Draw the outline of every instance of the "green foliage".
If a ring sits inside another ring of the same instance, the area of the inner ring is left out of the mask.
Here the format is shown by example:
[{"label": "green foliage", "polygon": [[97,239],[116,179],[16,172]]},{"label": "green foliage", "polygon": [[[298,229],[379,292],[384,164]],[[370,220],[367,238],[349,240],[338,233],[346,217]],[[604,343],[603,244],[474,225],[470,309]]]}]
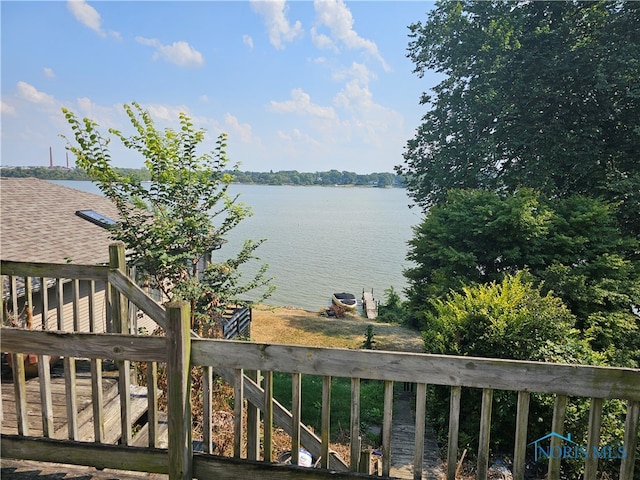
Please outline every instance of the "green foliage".
[{"label": "green foliage", "polygon": [[364,335],[365,338],[362,344],[361,348],[370,350],[373,349],[376,342],[374,339],[375,334],[373,325],[368,325]]},{"label": "green foliage", "polygon": [[391,286],[387,289],[385,289],[385,297],[384,304],[380,304],[378,307],[378,314],[377,321],[391,323],[401,323],[411,327],[415,327],[415,325],[410,324],[410,318],[407,306],[393,286]]},{"label": "green foliage", "polygon": [[[240,265],[256,258],[254,252],[263,241],[248,240],[235,256],[218,263],[208,262],[211,252],[224,244],[226,234],[252,213],[249,208],[226,193],[233,176],[227,172],[230,164],[226,154],[226,134],[219,135],[214,151],[198,154],[197,147],[204,139],[204,130],[195,128],[187,114],[180,113],[178,131],[157,129],[149,113],[135,103],[123,106],[136,133],[130,137],[114,129],[108,130],[112,137],[104,138],[93,120],[86,118],[81,121],[69,110],[62,109],[72,129],[76,143],[67,146],[77,157],[76,162],[118,208],[121,219],[112,234],[115,239],[123,241],[129,250],[130,263],[143,272],[152,287],[161,290],[167,299],[190,301],[192,308],[192,327],[202,331],[215,331],[216,322],[226,305],[242,303],[241,296],[250,290],[262,288],[266,297],[271,293],[270,279],[265,276],[267,266],[263,265],[255,276],[246,283],[241,283]],[[128,176],[112,167],[108,146],[114,136],[126,147],[141,154],[152,181],[149,186],[143,185],[140,176]]]},{"label": "green foliage", "polygon": [[[333,377],[331,383],[331,438],[335,440],[341,437],[344,431],[349,431],[351,402],[351,382],[349,378]],[[322,387],[322,377],[314,375],[303,375],[301,380],[302,386],[302,400],[301,411],[302,423],[312,426],[318,433],[321,429]],[[363,433],[368,425],[380,425],[382,420],[384,387],[383,381],[362,380],[360,386],[360,402],[361,422]],[[273,381],[274,398],[286,408],[291,409],[291,398],[292,387],[290,374],[275,372]]]},{"label": "green foliage", "polygon": [[[434,313],[425,314],[425,328],[423,338],[426,352],[431,353],[564,363],[593,364],[601,361],[573,327],[574,318],[560,300],[549,293],[545,295],[527,279],[524,271],[514,275],[507,275],[501,283],[493,283],[464,288],[462,293],[451,292],[445,299],[432,301]],[[492,421],[492,441],[499,449],[508,447],[513,444],[517,403],[516,392],[495,391]],[[464,392],[461,403],[461,429],[472,445],[476,446],[478,430],[477,420],[480,416],[481,390],[469,389]],[[544,395],[531,395],[529,437],[537,438],[549,432],[553,408],[553,399]],[[435,413],[432,419],[440,430],[446,429],[446,417],[442,412],[448,411],[447,405],[449,394],[449,388],[432,388],[430,397]],[[586,428],[583,422],[579,428]]]},{"label": "green foliage", "polygon": [[[492,283],[463,288],[462,293],[452,292],[443,300],[432,301],[434,313],[426,314],[423,336],[426,352],[431,353],[541,361],[575,361],[582,352],[577,331],[573,329],[574,317],[562,303],[560,299],[549,294],[544,295],[527,280],[524,271],[513,276],[507,275],[501,283]],[[586,357],[581,360],[592,360]]]},{"label": "green foliage", "polygon": [[611,364],[623,366],[638,366],[638,347],[640,340],[640,319],[632,313],[632,305],[640,303],[640,263],[633,253],[640,249],[637,239],[623,234],[617,226],[611,207],[607,203],[581,196],[545,201],[535,191],[523,189],[511,194],[501,194],[480,190],[450,190],[446,203],[433,207],[422,223],[415,228],[408,255],[415,265],[404,272],[409,281],[408,296],[416,323],[421,322],[426,312],[434,313],[432,299],[442,299],[451,290],[462,292],[466,286],[502,281],[505,276],[526,269],[543,293],[554,292],[577,318],[576,327],[587,334],[595,348],[602,352],[608,351]]},{"label": "green foliage", "polygon": [[640,150],[640,103],[638,99],[640,72],[640,39],[635,34],[640,16],[640,5],[635,2],[509,2],[464,0],[454,2],[440,1],[425,21],[410,25],[409,55],[419,76],[432,69],[446,76],[430,93],[422,96],[421,103],[430,107],[415,135],[408,143],[403,164],[395,169],[404,176],[413,198],[425,208],[445,201],[448,190],[463,187],[513,191],[523,186],[534,187],[550,197],[565,197],[577,194],[598,196],[620,205],[617,213],[625,231],[640,235],[640,177],[636,152]]}]

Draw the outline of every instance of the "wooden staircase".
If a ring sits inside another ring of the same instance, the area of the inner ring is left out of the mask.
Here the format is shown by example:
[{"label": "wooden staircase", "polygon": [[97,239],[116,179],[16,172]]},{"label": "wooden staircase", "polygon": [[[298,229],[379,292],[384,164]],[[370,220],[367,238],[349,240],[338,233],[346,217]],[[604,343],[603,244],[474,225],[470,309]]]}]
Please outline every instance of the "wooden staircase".
[{"label": "wooden staircase", "polygon": [[[76,440],[83,442],[95,442],[89,361],[78,360],[76,364],[76,394],[78,435]],[[120,412],[120,398],[117,377],[106,372],[102,379],[103,397],[104,439],[105,443],[118,444],[121,437]],[[65,382],[63,367],[61,363],[52,367],[50,382],[54,430],[51,436],[57,439],[68,439],[70,435],[68,429]],[[18,434],[18,429],[14,398],[14,387],[10,368],[3,362],[2,369],[2,414],[1,433],[6,434]],[[29,436],[43,436],[42,410],[40,394],[40,380],[38,376],[27,380],[26,384]],[[134,424],[144,417],[148,409],[147,388],[132,384],[129,394],[131,401],[131,417]],[[143,446],[148,444],[136,438],[147,428],[146,424],[142,429],[133,434],[137,444]]]}]

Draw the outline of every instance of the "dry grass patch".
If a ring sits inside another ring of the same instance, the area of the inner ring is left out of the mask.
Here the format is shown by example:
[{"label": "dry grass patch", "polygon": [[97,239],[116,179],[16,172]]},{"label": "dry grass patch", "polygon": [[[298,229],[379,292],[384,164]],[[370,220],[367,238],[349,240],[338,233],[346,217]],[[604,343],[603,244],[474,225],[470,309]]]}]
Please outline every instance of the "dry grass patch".
[{"label": "dry grass patch", "polygon": [[252,315],[251,338],[257,342],[268,343],[293,344],[297,345],[359,349],[363,343],[366,330],[368,325],[373,325],[375,345],[375,350],[383,350],[413,352],[419,353],[423,352],[421,336],[418,332],[398,325],[371,321],[363,317],[353,314],[348,314],[345,318],[339,319],[322,316],[319,312],[313,312],[287,307],[275,307],[261,305],[252,307]]}]

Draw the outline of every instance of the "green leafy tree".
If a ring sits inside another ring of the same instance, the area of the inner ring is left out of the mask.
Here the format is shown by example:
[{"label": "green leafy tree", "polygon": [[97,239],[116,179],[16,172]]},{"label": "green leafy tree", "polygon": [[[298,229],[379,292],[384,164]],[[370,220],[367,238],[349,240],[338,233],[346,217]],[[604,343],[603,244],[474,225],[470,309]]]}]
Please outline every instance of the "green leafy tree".
[{"label": "green leafy tree", "polygon": [[[601,361],[574,327],[575,318],[559,299],[549,293],[545,294],[528,279],[525,271],[512,275],[506,275],[502,281],[464,288],[460,293],[453,292],[442,299],[433,301],[433,311],[426,315],[423,337],[426,352],[431,353],[563,363],[593,364]],[[515,436],[515,425],[513,421],[516,415],[517,397],[514,392],[495,391],[492,418],[492,442],[499,450],[510,452]],[[461,403],[461,438],[465,438],[474,449],[477,444],[481,399],[478,389],[465,389]],[[529,437],[536,438],[549,432],[553,403],[551,397],[533,394],[531,399],[530,410]],[[430,394],[434,420],[439,430],[446,430],[446,418],[437,412],[447,411],[449,392],[447,388],[433,388]],[[573,432],[577,437],[585,430],[585,415],[576,416]]]},{"label": "green leafy tree", "polygon": [[515,190],[524,186],[533,187],[549,197],[566,197],[576,194],[601,197],[618,205],[617,215],[626,230],[640,236],[640,171],[636,154],[640,149],[640,37],[637,33],[640,20],[640,4],[636,2],[610,1],[511,2],[462,0],[438,2],[425,21],[411,25],[408,54],[419,76],[430,70],[443,74],[445,78],[428,94],[422,95],[421,104],[430,107],[415,135],[407,144],[403,164],[395,169],[402,174],[415,201],[425,209],[446,199],[446,192],[453,188],[479,188]]},{"label": "green leafy tree", "polygon": [[[265,263],[249,281],[243,281],[239,267],[255,258],[255,251],[263,241],[247,240],[236,255],[223,261],[208,261],[212,251],[224,245],[226,234],[251,214],[250,208],[228,194],[228,188],[238,164],[228,171],[229,163],[226,152],[226,134],[219,135],[214,151],[198,154],[197,147],[204,139],[205,131],[194,127],[189,117],[182,112],[179,117],[179,130],[157,130],[151,115],[137,104],[123,106],[136,133],[128,137],[116,129],[109,129],[110,137],[104,137],[93,120],[86,118],[81,121],[69,110],[62,109],[74,135],[75,144],[68,143],[68,149],[77,156],[76,162],[118,208],[121,218],[112,234],[113,238],[124,242],[130,252],[130,262],[145,274],[153,287],[160,289],[167,299],[189,301],[192,308],[192,328],[209,335],[215,335],[216,324],[227,305],[244,303],[241,298],[245,293],[257,289],[266,297],[272,290]],[[119,140],[125,147],[141,154],[151,179],[149,186],[141,184],[140,176],[126,176],[112,166],[108,145],[112,138]]]},{"label": "green leafy tree", "polygon": [[610,364],[636,367],[640,362],[640,318],[632,312],[633,305],[640,305],[640,264],[629,257],[628,252],[640,250],[637,239],[621,232],[610,204],[580,195],[566,199],[545,200],[533,190],[523,189],[511,194],[500,194],[482,190],[450,190],[446,203],[433,207],[423,221],[414,230],[414,237],[410,240],[408,257],[415,265],[404,272],[409,282],[407,294],[418,325],[426,312],[433,312],[433,299],[442,299],[450,290],[461,292],[466,286],[502,281],[506,276],[527,269],[532,279],[546,292],[553,291],[577,318],[576,327],[591,339],[593,347],[602,352],[607,352]]}]

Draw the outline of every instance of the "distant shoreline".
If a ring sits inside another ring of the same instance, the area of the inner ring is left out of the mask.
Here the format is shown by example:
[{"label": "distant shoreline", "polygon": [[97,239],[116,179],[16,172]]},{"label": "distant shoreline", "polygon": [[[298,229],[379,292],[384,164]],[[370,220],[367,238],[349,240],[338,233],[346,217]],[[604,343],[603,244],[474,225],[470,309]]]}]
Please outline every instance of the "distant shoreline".
[{"label": "distant shoreline", "polygon": [[[299,172],[294,170],[272,172],[226,171],[234,177],[231,183],[243,185],[303,186],[318,186],[345,187],[349,186],[362,187],[405,187],[404,179],[397,174],[386,172],[359,174],[352,172],[333,170],[321,172]],[[92,181],[83,170],[78,168],[45,167],[0,166],[0,177],[22,178],[31,177],[47,180]],[[141,182],[150,181],[150,174],[147,169],[115,168],[122,175]]]}]

